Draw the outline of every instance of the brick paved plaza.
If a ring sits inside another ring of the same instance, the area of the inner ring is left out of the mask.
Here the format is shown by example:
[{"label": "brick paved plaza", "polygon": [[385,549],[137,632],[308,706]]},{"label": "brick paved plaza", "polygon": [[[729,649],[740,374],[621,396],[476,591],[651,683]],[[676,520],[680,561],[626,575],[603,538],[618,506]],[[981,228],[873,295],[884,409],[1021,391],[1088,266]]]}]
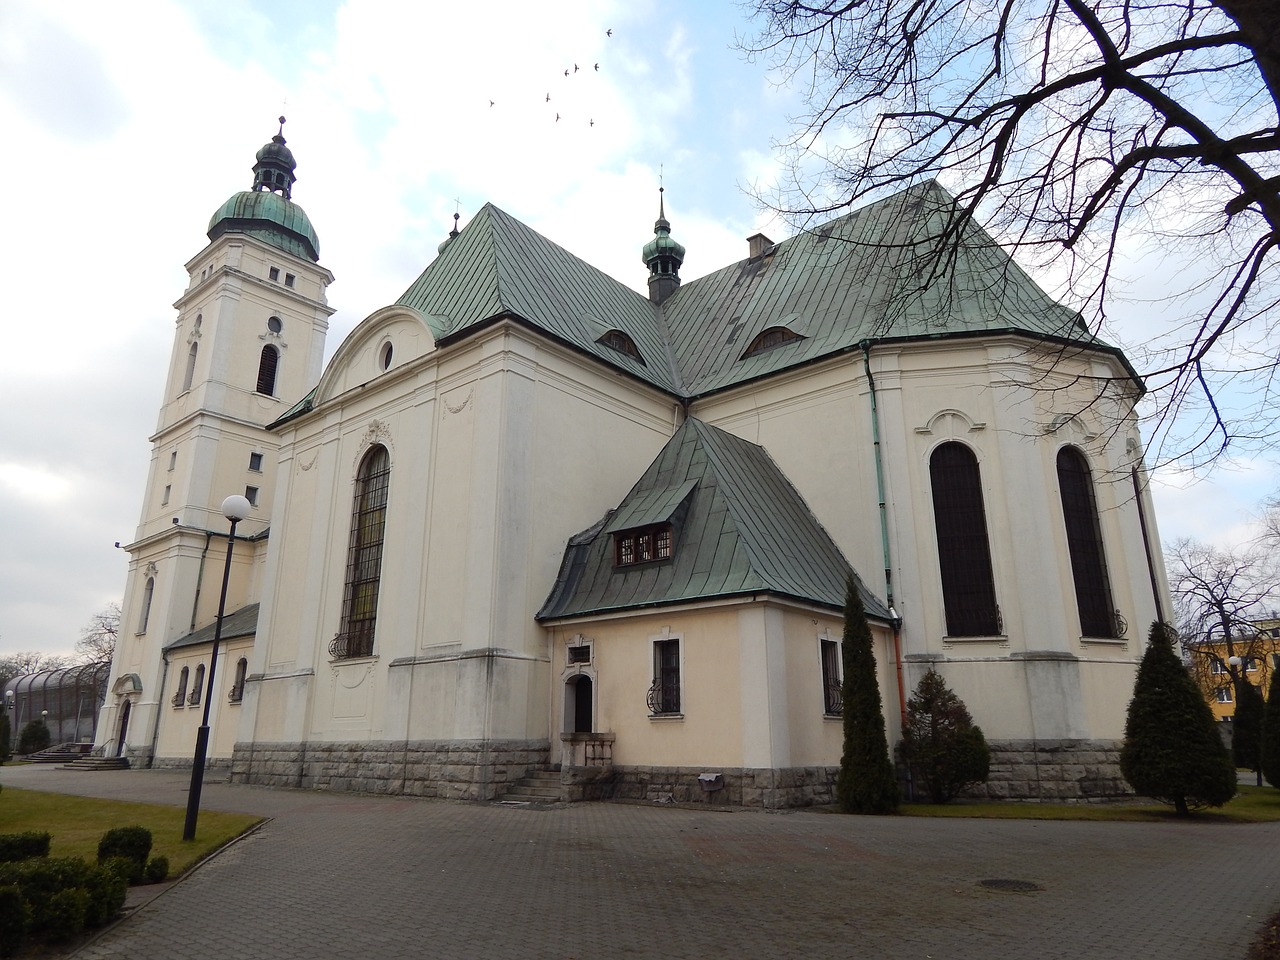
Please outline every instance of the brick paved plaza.
[{"label": "brick paved plaza", "polygon": [[[75,954],[79,960],[203,960],[207,958],[575,958],[1037,958],[1241,959],[1263,919],[1280,905],[1280,824],[1248,825],[1078,823],[845,817],[817,812],[770,814],[595,803],[542,809],[267,789],[209,782],[203,793],[204,808],[251,811],[274,818]],[[188,774],[154,771],[88,773],[4,766],[0,782],[27,788],[184,804]],[[1023,893],[984,886],[983,880],[1022,881],[1039,889]]]}]

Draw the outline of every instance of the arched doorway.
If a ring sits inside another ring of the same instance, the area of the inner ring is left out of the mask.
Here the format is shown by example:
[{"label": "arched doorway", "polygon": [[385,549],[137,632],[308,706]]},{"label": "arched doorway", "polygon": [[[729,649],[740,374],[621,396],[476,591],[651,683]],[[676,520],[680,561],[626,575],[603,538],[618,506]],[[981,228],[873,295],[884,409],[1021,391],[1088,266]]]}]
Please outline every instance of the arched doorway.
[{"label": "arched doorway", "polygon": [[122,756],[123,754],[132,702],[129,698],[125,698],[122,705],[115,756]]}]

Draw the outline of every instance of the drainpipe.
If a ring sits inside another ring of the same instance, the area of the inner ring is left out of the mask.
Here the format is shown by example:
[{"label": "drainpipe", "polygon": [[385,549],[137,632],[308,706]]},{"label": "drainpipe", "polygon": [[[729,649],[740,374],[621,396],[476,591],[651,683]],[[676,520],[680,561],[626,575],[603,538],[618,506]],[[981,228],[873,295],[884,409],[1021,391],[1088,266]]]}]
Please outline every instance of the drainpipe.
[{"label": "drainpipe", "polygon": [[1131,476],[1151,586],[1158,621],[1165,622],[1165,620],[1155,567],[1146,514],[1142,488],[1137,467],[1131,467]]},{"label": "drainpipe", "polygon": [[866,339],[858,344],[863,354],[864,369],[869,389],[874,454],[886,592],[886,603],[890,610],[897,681],[897,688],[901,719],[904,726],[906,722],[906,704],[901,646],[901,632],[902,620],[894,609],[894,595],[884,476],[880,436],[877,397],[874,378],[869,363],[872,340]]},{"label": "drainpipe", "polygon": [[206,543],[201,553],[198,570],[190,624],[188,633],[194,632],[196,628],[198,602],[200,598],[204,567],[207,554],[209,550],[211,541],[214,535],[213,531],[206,530]]},{"label": "drainpipe", "polygon": [[160,721],[165,701],[165,687],[169,665],[168,656],[166,652],[162,656],[162,672],[157,697],[157,704],[151,739],[150,754],[147,765],[149,769],[154,766],[156,750],[157,750]]}]

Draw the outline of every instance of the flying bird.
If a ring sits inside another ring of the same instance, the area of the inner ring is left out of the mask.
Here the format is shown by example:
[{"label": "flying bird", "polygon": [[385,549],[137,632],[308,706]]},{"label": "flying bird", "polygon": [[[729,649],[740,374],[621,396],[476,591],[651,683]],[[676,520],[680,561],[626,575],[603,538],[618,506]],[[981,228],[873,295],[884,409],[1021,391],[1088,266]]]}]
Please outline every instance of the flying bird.
[{"label": "flying bird", "polygon": [[611,38],[612,34],[612,29],[610,28],[606,30],[606,36]]},{"label": "flying bird", "polygon": [[599,66],[598,62],[594,64],[594,69],[597,73],[599,70]]},{"label": "flying bird", "polygon": [[565,68],[564,74],[567,78],[568,77],[570,72],[569,69]]},{"label": "flying bird", "polygon": [[548,91],[545,98],[545,102],[549,102],[550,100],[549,92]]},{"label": "flying bird", "polygon": [[559,113],[557,112],[555,119],[557,123],[558,122],[559,122],[561,118]]},{"label": "flying bird", "polygon": [[594,121],[595,120],[591,119],[589,121],[589,125],[590,127],[594,127]]},{"label": "flying bird", "polygon": [[495,100],[494,102],[491,98],[489,101],[489,107],[492,108],[495,104]]},{"label": "flying bird", "polygon": [[579,66],[575,63],[573,68],[573,72],[575,73],[579,71]]}]

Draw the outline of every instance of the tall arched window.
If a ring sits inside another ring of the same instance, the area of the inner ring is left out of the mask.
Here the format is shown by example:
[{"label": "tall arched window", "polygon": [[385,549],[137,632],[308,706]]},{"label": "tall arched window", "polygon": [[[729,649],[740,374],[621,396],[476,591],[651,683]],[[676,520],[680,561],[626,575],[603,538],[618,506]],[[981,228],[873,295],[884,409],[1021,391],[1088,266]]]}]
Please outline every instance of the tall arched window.
[{"label": "tall arched window", "polygon": [[270,396],[274,396],[277,373],[279,354],[276,348],[270,344],[263,346],[260,357],[260,362],[257,380],[256,392]]},{"label": "tall arched window", "polygon": [[1086,637],[1110,638],[1118,636],[1118,626],[1109,581],[1091,473],[1087,461],[1079,449],[1068,446],[1062,448],[1057,455],[1057,471],[1066,532],[1082,635]]},{"label": "tall arched window", "polygon": [[146,634],[154,591],[154,577],[149,577],[146,582],[142,599],[142,605],[138,624],[137,633],[142,634]]},{"label": "tall arched window", "polygon": [[340,631],[331,645],[331,654],[336,658],[360,657],[372,655],[376,619],[389,478],[389,456],[385,447],[373,446],[365,456],[358,471],[355,491]]},{"label": "tall arched window", "polygon": [[190,346],[187,361],[182,390],[184,392],[190,390],[193,382],[198,351],[198,342],[192,342]]},{"label": "tall arched window", "polygon": [[202,663],[197,665],[193,685],[187,702],[192,705],[198,705],[201,701],[204,683],[205,673],[205,665]]},{"label": "tall arched window", "polygon": [[930,473],[947,630],[948,636],[992,636],[1002,632],[996,599],[979,466],[974,453],[964,444],[952,441],[939,445],[930,458]]},{"label": "tall arched window", "polygon": [[247,658],[241,657],[237,662],[234,680],[229,695],[229,700],[234,703],[238,703],[243,700],[244,688],[247,671]]},{"label": "tall arched window", "polygon": [[185,666],[181,669],[178,688],[171,702],[174,707],[181,707],[185,704],[189,675],[189,668]]}]

